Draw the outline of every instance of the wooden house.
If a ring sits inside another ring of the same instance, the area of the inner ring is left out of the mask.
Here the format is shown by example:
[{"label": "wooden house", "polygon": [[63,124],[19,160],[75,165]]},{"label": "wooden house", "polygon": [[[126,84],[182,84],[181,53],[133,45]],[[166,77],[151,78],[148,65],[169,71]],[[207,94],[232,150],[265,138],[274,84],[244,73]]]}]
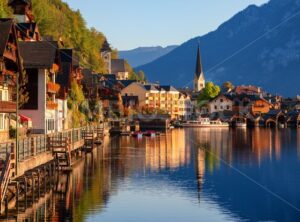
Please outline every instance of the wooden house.
[{"label": "wooden house", "polygon": [[9,136],[9,130],[11,123],[11,114],[16,112],[16,98],[17,92],[16,83],[18,79],[18,74],[23,71],[22,64],[20,60],[19,51],[15,26],[13,19],[0,19],[0,139],[7,139]]},{"label": "wooden house", "polygon": [[57,42],[38,41],[40,42],[19,42],[20,52],[28,78],[28,82],[26,87],[29,94],[29,99],[20,112],[23,115],[30,117],[32,120],[33,129],[34,133],[52,133],[56,131],[56,111],[58,107],[56,100],[56,95],[60,89],[60,85],[56,83],[56,76],[59,70],[59,61],[58,46]]}]

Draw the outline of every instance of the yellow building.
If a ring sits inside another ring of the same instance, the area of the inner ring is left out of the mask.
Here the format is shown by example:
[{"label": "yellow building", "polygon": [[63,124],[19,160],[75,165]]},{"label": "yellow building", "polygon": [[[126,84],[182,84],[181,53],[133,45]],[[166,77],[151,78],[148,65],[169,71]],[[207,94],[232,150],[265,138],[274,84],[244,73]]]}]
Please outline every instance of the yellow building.
[{"label": "yellow building", "polygon": [[147,110],[155,112],[158,111],[164,112],[170,115],[172,119],[178,119],[182,113],[179,110],[179,98],[180,92],[172,86],[162,86],[153,84],[145,85],[137,82],[133,82],[133,83],[124,88],[121,92],[122,96],[138,96],[139,102],[139,106],[140,110]]}]

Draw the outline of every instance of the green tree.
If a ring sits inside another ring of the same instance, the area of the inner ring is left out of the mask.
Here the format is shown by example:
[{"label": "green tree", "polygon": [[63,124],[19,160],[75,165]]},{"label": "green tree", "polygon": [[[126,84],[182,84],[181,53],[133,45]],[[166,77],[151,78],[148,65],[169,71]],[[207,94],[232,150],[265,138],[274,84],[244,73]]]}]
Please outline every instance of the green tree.
[{"label": "green tree", "polygon": [[70,126],[77,127],[83,126],[84,121],[85,123],[88,118],[88,113],[87,106],[85,102],[86,101],[82,90],[82,88],[74,79],[71,84],[71,88],[68,94],[68,106],[70,114],[70,118],[69,120]]},{"label": "green tree", "polygon": [[216,97],[220,92],[220,87],[218,85],[214,85],[214,83],[212,82],[207,82],[205,85],[205,87],[201,92],[198,97],[198,101],[199,105],[201,105],[207,101],[212,99]]},{"label": "green tree", "polygon": [[225,81],[227,82],[223,83],[222,88],[222,90],[226,91],[230,91],[230,90],[234,89],[234,85],[229,81]]},{"label": "green tree", "polygon": [[7,4],[9,2],[6,0],[0,0],[0,18],[12,17],[12,12],[10,8],[9,8]]},{"label": "green tree", "polygon": [[139,80],[142,81],[146,81],[146,77],[145,73],[141,70],[139,71],[138,71],[137,75]]}]

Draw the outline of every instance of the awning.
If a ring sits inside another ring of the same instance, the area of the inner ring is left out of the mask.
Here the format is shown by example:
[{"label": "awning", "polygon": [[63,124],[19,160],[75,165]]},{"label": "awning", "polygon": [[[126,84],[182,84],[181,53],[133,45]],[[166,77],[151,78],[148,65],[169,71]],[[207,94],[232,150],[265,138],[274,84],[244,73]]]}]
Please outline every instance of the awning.
[{"label": "awning", "polygon": [[21,122],[30,122],[31,120],[32,119],[28,117],[23,115],[19,115]]}]

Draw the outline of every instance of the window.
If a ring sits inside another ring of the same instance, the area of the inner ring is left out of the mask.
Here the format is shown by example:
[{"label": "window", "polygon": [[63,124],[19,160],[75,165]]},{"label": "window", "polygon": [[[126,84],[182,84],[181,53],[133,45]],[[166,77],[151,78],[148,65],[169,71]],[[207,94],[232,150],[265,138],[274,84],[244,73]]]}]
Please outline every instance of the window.
[{"label": "window", "polygon": [[223,102],[223,99],[220,99],[220,102]]},{"label": "window", "polygon": [[217,111],[217,106],[215,104],[215,108]]},{"label": "window", "polygon": [[230,110],[230,106],[228,104],[227,106],[227,110]]},{"label": "window", "polygon": [[0,100],[3,101],[8,101],[8,90],[6,89],[1,89],[0,92]]},{"label": "window", "polygon": [[5,122],[4,124],[5,120],[4,114],[0,114],[0,130],[4,130],[5,128]]},{"label": "window", "polygon": [[220,106],[221,111],[223,108],[223,106]]},{"label": "window", "polygon": [[55,119],[47,119],[47,131],[53,131],[55,127],[54,120]]}]

